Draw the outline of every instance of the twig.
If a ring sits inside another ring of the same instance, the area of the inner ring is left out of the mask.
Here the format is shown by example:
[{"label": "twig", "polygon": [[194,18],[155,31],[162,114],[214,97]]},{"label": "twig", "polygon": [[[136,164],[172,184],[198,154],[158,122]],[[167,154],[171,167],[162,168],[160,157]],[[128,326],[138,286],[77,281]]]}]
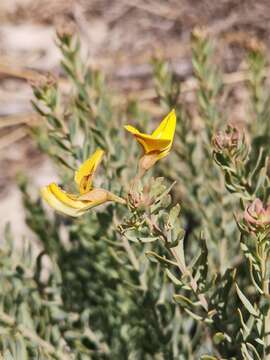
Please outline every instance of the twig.
[{"label": "twig", "polygon": [[127,240],[125,236],[122,236],[122,239],[123,245],[129,257],[130,261],[135,269],[139,272],[140,268],[139,262],[138,261],[130,245],[128,240]]},{"label": "twig", "polygon": [[197,292],[198,286],[196,281],[191,273],[188,268],[185,267],[180,258],[177,251],[177,247],[170,247],[169,244],[167,237],[159,227],[154,221],[150,220],[152,226],[159,236],[161,236],[163,240],[168,251],[172,254],[178,265],[178,267],[183,276],[188,276],[190,280],[190,285],[194,293],[197,295],[202,307],[207,311],[208,311],[208,304],[204,294],[197,294]]}]

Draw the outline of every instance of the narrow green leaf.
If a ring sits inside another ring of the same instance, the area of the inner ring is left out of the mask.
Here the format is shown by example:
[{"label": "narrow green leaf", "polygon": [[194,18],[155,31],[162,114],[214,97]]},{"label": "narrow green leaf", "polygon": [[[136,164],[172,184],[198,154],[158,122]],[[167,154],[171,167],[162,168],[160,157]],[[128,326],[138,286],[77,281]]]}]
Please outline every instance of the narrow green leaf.
[{"label": "narrow green leaf", "polygon": [[179,286],[183,286],[183,283],[178,279],[177,278],[169,269],[166,269],[165,271],[168,277],[174,284]]},{"label": "narrow green leaf", "polygon": [[169,218],[168,225],[171,227],[173,227],[180,213],[180,210],[181,208],[179,204],[175,205],[170,211],[169,214]]},{"label": "narrow green leaf", "polygon": [[152,259],[154,259],[163,264],[168,265],[172,265],[177,266],[177,263],[170,260],[165,257],[163,257],[152,251],[148,251],[144,254],[151,260]]},{"label": "narrow green leaf", "polygon": [[180,294],[174,294],[173,297],[174,300],[179,304],[184,307],[188,306],[189,307],[194,307],[198,305],[198,304],[192,302],[191,300],[184,296]]},{"label": "narrow green leaf", "polygon": [[250,314],[256,317],[260,316],[258,312],[246,297],[240,289],[237,284],[235,284],[237,293],[241,301]]}]

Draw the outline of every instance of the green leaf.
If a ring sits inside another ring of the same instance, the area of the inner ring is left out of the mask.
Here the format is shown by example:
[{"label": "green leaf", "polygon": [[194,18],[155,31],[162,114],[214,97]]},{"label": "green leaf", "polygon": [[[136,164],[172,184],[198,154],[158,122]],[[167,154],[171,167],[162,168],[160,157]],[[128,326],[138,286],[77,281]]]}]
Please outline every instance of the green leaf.
[{"label": "green leaf", "polygon": [[252,356],[251,355],[247,348],[246,344],[244,343],[242,343],[241,346],[241,352],[244,360],[254,360],[254,357]]},{"label": "green leaf", "polygon": [[197,321],[202,321],[203,319],[203,317],[202,317],[197,314],[193,312],[189,309],[188,308],[184,308],[184,311],[194,319]]},{"label": "green leaf", "polygon": [[[250,343],[246,343],[247,347],[253,352],[253,355],[255,355],[254,359],[261,360],[261,357],[258,352],[256,348]],[[263,341],[261,343],[262,347],[263,346],[265,345]],[[255,340],[256,342],[256,339]]]},{"label": "green leaf", "polygon": [[258,318],[259,314],[258,312],[246,297],[240,289],[237,284],[235,284],[237,293],[242,303],[251,315],[252,315]]},{"label": "green leaf", "polygon": [[156,200],[156,202],[159,202],[160,201],[169,194],[171,190],[176,183],[176,181],[174,181],[171,185],[160,194]]},{"label": "green leaf", "polygon": [[24,338],[21,335],[17,334],[15,338],[16,340],[16,358],[19,360],[28,360],[27,350],[26,347],[26,342]]},{"label": "green leaf", "polygon": [[153,178],[151,179],[150,186],[150,196],[155,199],[162,193],[167,190],[164,184],[164,178],[160,177],[155,179]]},{"label": "green leaf", "polygon": [[208,266],[208,250],[207,248],[205,239],[201,236],[200,243],[201,253],[194,266],[195,272],[196,270],[195,276],[194,276],[198,283],[199,289],[201,291],[203,291],[205,287],[207,282]]},{"label": "green leaf", "polygon": [[168,277],[174,284],[174,285],[179,286],[183,286],[184,284],[168,269],[165,270],[165,271]]},{"label": "green leaf", "polygon": [[182,272],[184,273],[186,269],[185,257],[184,250],[184,239],[182,238],[178,243],[178,245],[174,247],[171,247],[171,250],[173,253]]},{"label": "green leaf", "polygon": [[217,334],[216,332],[213,338],[214,343],[218,345],[219,344],[225,340],[226,340],[225,334],[221,332],[217,332]]},{"label": "green leaf", "polygon": [[240,320],[242,327],[242,331],[241,329],[243,336],[244,340],[246,340],[246,339],[249,335],[252,329],[252,326],[250,326],[248,327],[244,321],[242,313],[240,309],[237,309],[237,310],[239,314]]},{"label": "green leaf", "polygon": [[181,208],[179,204],[178,204],[173,207],[172,208],[169,213],[168,226],[172,228],[173,228],[174,225],[180,213]]},{"label": "green leaf", "polygon": [[194,303],[188,298],[180,294],[174,294],[173,297],[174,300],[179,304],[184,307],[195,307],[199,305],[195,303]]},{"label": "green leaf", "polygon": [[61,164],[70,169],[73,171],[75,171],[75,168],[72,166],[65,160],[61,157],[55,154],[53,155],[57,160],[57,162],[58,160]]},{"label": "green leaf", "polygon": [[160,263],[166,265],[172,265],[177,266],[177,263],[174,262],[170,260],[165,257],[163,257],[152,251],[148,251],[144,254],[151,260],[152,259],[156,260]]}]

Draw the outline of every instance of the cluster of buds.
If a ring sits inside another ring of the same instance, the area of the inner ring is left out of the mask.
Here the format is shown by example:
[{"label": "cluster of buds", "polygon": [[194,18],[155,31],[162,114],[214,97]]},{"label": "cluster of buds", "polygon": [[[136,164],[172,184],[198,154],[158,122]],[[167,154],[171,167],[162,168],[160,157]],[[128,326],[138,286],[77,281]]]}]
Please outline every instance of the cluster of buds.
[{"label": "cluster of buds", "polygon": [[224,132],[220,131],[214,135],[212,142],[214,147],[214,151],[217,153],[221,153],[231,155],[229,156],[234,156],[238,154],[244,143],[244,137],[239,131],[236,127],[229,125]]},{"label": "cluster of buds", "polygon": [[57,36],[61,42],[68,46],[71,44],[72,39],[76,33],[76,27],[75,23],[68,21],[66,20],[68,19],[60,18],[57,21],[56,28],[56,32]]},{"label": "cluster of buds", "polygon": [[35,95],[37,99],[43,101],[50,106],[53,107],[55,103],[57,95],[57,79],[52,74],[48,74],[46,75],[40,75],[38,78],[34,79],[30,82],[33,89]]},{"label": "cluster of buds", "polygon": [[204,26],[197,26],[192,30],[191,37],[192,35],[192,40],[203,40],[207,39],[207,38],[209,34],[209,30]]},{"label": "cluster of buds", "polygon": [[254,202],[248,204],[246,207],[244,215],[244,220],[249,229],[254,232],[264,232],[269,230],[270,228],[270,205],[264,206],[261,200],[257,198],[253,201]]},{"label": "cluster of buds", "polygon": [[248,49],[254,53],[259,53],[263,55],[265,54],[266,50],[265,44],[258,39],[253,37],[247,41],[246,46]]},{"label": "cluster of buds", "polygon": [[135,190],[133,186],[132,188],[128,194],[128,204],[131,209],[134,210],[144,209],[147,208],[152,204],[153,200],[150,198],[148,189],[146,188],[148,187],[144,187],[143,190],[137,189]]},{"label": "cluster of buds", "polygon": [[213,156],[215,161],[225,174],[225,184],[227,189],[231,192],[240,194],[240,196],[250,200],[250,193],[251,189],[250,180],[246,171],[246,165],[248,160],[249,148],[245,140],[245,136],[235,127],[228,125],[224,132],[219,132],[212,138],[213,150]]}]

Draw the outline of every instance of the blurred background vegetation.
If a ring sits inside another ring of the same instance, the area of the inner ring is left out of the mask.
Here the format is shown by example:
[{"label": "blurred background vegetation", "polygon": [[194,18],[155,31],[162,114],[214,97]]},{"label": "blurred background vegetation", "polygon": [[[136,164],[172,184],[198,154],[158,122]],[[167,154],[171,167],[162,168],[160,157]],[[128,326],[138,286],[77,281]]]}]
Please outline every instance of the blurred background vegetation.
[{"label": "blurred background vegetation", "polygon": [[[265,329],[260,325],[266,316],[264,305],[248,278],[233,212],[241,212],[246,201],[262,195],[268,201],[269,112],[268,67],[269,16],[267,2],[207,1],[110,1],[22,1],[2,1],[0,5],[0,82],[0,165],[3,170],[0,176],[0,215],[5,233],[5,244],[2,251],[1,345],[12,358],[53,358],[140,359],[196,359],[206,354],[204,359],[233,358],[265,355]],[[172,107],[176,108],[178,123],[172,155],[155,168],[154,175],[166,177],[165,186],[161,180],[152,181],[144,190],[149,196],[161,231],[173,231],[171,242],[180,245],[189,267],[180,282],[179,268],[171,270],[162,256],[170,254],[170,245],[166,249],[156,240],[162,236],[139,224],[144,210],[133,208],[128,216],[118,207],[109,206],[75,221],[44,211],[37,193],[39,187],[55,180],[63,185],[70,184],[73,168],[98,146],[108,150],[99,183],[119,194],[128,192],[128,183],[136,172],[134,159],[138,157],[138,149],[123,132],[122,125],[130,122],[144,129],[151,129]],[[227,121],[247,131],[247,145],[238,132],[233,141],[233,154],[223,154],[218,138],[215,143],[215,160],[225,174],[225,180],[213,160],[211,144],[213,133],[224,128]],[[178,207],[166,212],[171,200],[165,188],[175,180],[173,203],[180,201],[182,208],[181,226],[178,222]],[[249,303],[239,289],[230,293],[236,274],[232,267],[238,270],[237,282],[248,294]],[[254,238],[245,249],[245,255],[251,259]],[[249,270],[254,268],[259,280],[261,274],[256,262],[251,260]],[[150,254],[156,264],[150,264],[144,253]],[[172,300],[176,289],[183,291],[175,295],[180,307]],[[242,306],[243,315],[236,314],[236,308]],[[123,226],[115,232],[115,225],[121,221]],[[25,235],[32,245],[22,240]]]}]

